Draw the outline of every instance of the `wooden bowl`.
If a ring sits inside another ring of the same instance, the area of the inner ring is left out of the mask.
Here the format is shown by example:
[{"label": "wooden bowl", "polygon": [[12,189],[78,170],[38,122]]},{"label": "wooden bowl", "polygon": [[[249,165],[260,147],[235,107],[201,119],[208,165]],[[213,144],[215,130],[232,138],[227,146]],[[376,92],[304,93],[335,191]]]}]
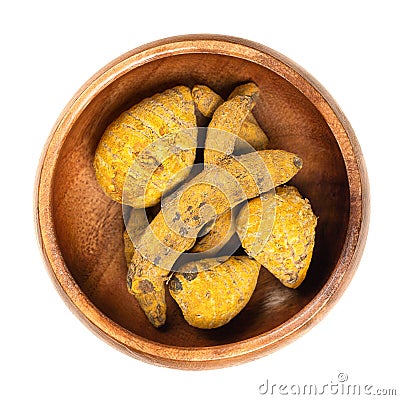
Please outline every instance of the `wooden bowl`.
[{"label": "wooden bowl", "polygon": [[[184,369],[202,369],[228,366],[263,356],[295,339],[322,318],[344,291],[356,270],[366,239],[369,217],[369,196],[367,174],[359,145],[350,125],[337,105],[322,86],[294,62],[264,46],[241,39],[223,36],[189,35],[157,41],[128,52],[102,69],[81,88],[59,117],[46,145],[39,165],[35,200],[38,237],[48,270],[60,294],[77,316],[102,338],[119,349],[135,357],[155,364]],[[304,160],[304,167],[292,181],[311,202],[318,219],[314,256],[305,282],[296,290],[284,287],[263,268],[256,290],[246,308],[226,326],[213,330],[202,330],[191,327],[183,320],[180,310],[169,296],[167,325],[160,330],[152,327],[126,288],[126,265],[124,260],[122,236],[123,229],[122,208],[104,195],[95,178],[92,163],[96,146],[106,126],[124,110],[143,98],[178,84],[192,85],[203,82],[226,97],[236,84],[247,81],[256,82],[261,91],[254,114],[271,139],[272,146],[297,153]]]}]

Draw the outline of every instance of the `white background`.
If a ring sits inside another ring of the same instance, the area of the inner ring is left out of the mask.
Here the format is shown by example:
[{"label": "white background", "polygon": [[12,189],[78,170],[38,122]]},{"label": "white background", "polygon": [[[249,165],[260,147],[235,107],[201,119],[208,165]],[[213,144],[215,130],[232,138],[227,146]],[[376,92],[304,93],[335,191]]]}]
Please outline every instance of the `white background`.
[{"label": "white background", "polygon": [[[259,399],[258,387],[268,379],[270,383],[335,383],[339,372],[348,373],[350,383],[370,384],[386,388],[396,387],[400,395],[399,362],[399,287],[400,283],[399,234],[399,138],[400,78],[399,43],[400,31],[396,1],[247,1],[238,3],[223,1],[91,1],[3,1],[0,12],[1,68],[1,269],[0,399],[64,399],[155,398],[174,399],[186,396],[195,399],[206,398]],[[355,130],[367,163],[371,188],[371,221],[367,245],[357,273],[345,294],[325,319],[300,339],[269,356],[237,367],[201,372],[182,371],[152,366],[125,356],[96,337],[71,313],[56,292],[46,272],[37,246],[32,215],[34,178],[41,151],[54,122],[65,105],[82,84],[104,65],[126,51],[153,40],[185,33],[218,33],[242,37],[267,45],[294,60],[319,80],[338,102]]]}]

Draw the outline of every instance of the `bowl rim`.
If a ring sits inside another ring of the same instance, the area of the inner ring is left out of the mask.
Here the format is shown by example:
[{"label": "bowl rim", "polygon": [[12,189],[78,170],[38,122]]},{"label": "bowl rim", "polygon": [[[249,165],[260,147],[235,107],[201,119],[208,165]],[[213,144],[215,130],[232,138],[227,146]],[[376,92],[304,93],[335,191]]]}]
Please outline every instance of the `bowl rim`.
[{"label": "bowl rim", "polygon": [[[351,125],[333,98],[321,84],[300,66],[285,56],[259,43],[232,36],[208,34],[192,34],[170,37],[152,42],[129,51],[104,66],[78,90],[60,114],[47,140],[40,159],[36,177],[34,199],[34,213],[37,238],[47,270],[60,295],[69,307],[93,332],[118,349],[138,359],[158,365],[182,369],[204,369],[225,367],[262,357],[298,338],[323,318],[341,296],[351,280],[359,264],[366,240],[369,223],[369,186],[367,172],[361,149]],[[330,277],[315,297],[294,316],[270,331],[242,341],[221,345],[205,347],[178,347],[154,342],[133,333],[117,324],[101,312],[86,296],[74,280],[65,263],[57,243],[52,214],[51,201],[54,173],[58,156],[68,132],[89,103],[106,87],[121,76],[142,65],[165,57],[193,53],[209,53],[241,58],[260,65],[276,73],[294,86],[308,98],[321,114],[328,125],[340,148],[348,177],[350,205],[348,230],[340,257]]]}]

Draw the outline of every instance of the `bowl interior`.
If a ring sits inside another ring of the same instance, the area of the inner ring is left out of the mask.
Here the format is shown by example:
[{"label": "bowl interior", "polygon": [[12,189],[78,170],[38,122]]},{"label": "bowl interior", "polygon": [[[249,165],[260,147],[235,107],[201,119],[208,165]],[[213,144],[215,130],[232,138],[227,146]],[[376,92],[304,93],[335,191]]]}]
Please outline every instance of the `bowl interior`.
[{"label": "bowl interior", "polygon": [[[62,147],[53,179],[53,211],[57,240],[64,259],[73,277],[84,293],[98,309],[116,323],[137,335],[162,344],[187,347],[211,346],[237,342],[269,331],[287,320],[302,309],[321,289],[337,263],[344,242],[349,216],[349,192],[347,176],[341,152],[330,129],[322,116],[310,101],[292,85],[272,71],[260,65],[236,57],[198,53],[173,56],[150,62],[128,72],[101,91],[87,106],[69,132]],[[237,83],[253,81],[260,87],[261,93],[254,111],[255,116],[270,138],[272,147],[291,151],[301,156],[304,162],[303,170],[291,181],[310,200],[318,220],[315,249],[308,275],[304,283],[296,290],[285,288],[266,270],[262,268],[256,290],[246,308],[226,326],[211,331],[201,330],[191,327],[183,320],[180,310],[168,295],[167,325],[160,330],[152,327],[126,288],[126,264],[124,260],[122,236],[123,230],[122,207],[108,199],[103,193],[95,178],[92,162],[97,144],[106,126],[120,113],[143,98],[178,84],[192,85],[202,82],[226,97]]]}]

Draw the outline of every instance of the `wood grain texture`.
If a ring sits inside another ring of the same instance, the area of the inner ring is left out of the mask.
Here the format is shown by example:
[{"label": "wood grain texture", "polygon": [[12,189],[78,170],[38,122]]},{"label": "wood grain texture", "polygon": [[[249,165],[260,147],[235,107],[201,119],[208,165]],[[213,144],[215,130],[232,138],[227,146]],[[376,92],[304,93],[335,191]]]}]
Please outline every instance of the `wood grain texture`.
[{"label": "wood grain texture", "polygon": [[[224,367],[266,355],[307,331],[331,308],[346,288],[358,266],[367,235],[369,216],[369,192],[367,175],[361,151],[350,125],[337,105],[323,87],[296,64],[270,49],[252,42],[226,36],[190,35],[161,40],[131,51],[106,66],[81,88],[61,114],[50,136],[39,165],[35,198],[35,210],[38,236],[46,266],[59,292],[73,311],[100,337],[132,356],[155,364],[184,369],[198,369]],[[255,292],[243,311],[226,326],[210,331],[201,330],[188,326],[174,301],[168,296],[168,321],[165,327],[157,330],[150,325],[134,299],[127,291],[125,282],[126,272],[122,236],[123,228],[122,207],[107,198],[96,182],[92,165],[95,148],[106,126],[123,111],[143,98],[178,84],[192,86],[197,83],[207,85],[226,97],[236,84],[252,80],[260,87],[260,96],[253,112],[261,126],[268,134],[272,146],[296,153],[304,160],[303,169],[291,182],[310,200],[318,220],[314,256],[306,280],[298,290],[285,288],[263,268]]]}]

